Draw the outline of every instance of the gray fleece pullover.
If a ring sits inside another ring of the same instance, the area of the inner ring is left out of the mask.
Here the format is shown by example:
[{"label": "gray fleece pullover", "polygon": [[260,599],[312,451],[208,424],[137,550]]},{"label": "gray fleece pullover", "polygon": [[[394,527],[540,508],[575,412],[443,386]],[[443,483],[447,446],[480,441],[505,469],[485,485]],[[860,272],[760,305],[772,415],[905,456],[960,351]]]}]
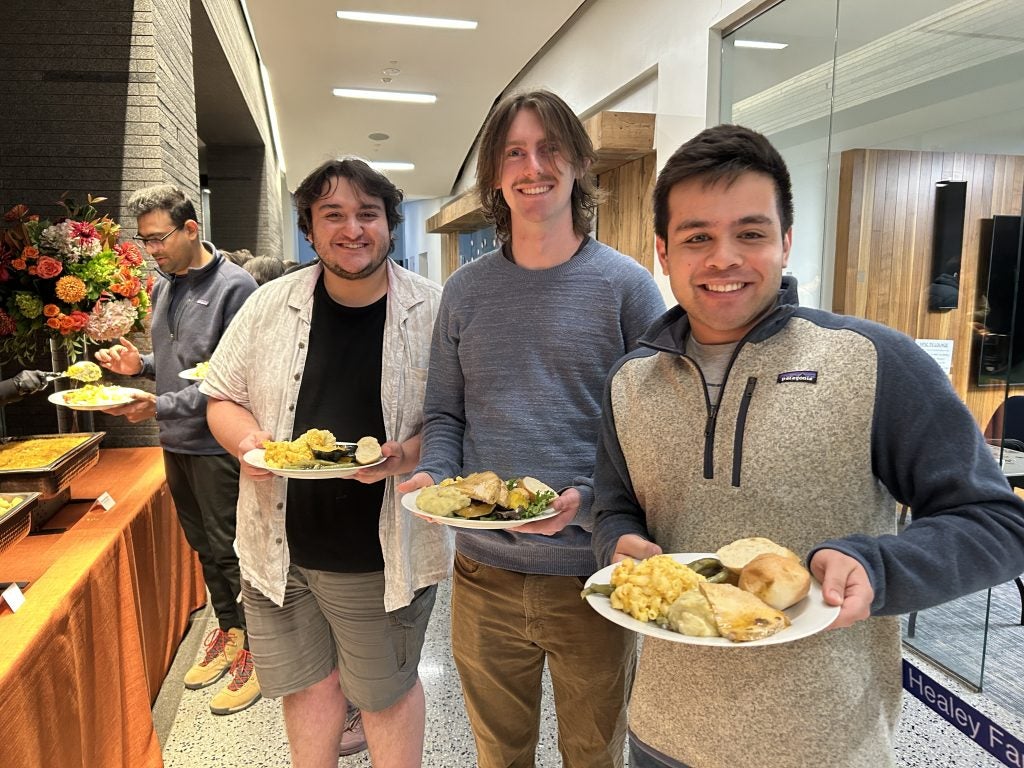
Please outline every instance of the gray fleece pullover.
[{"label": "gray fleece pullover", "polygon": [[[895,614],[918,610],[1009,580],[1024,571],[1024,502],[1013,493],[970,414],[939,367],[908,337],[876,323],[792,305],[796,287],[787,280],[777,308],[739,342],[726,375],[718,409],[710,408],[699,368],[684,352],[690,325],[678,306],[652,327],[637,351],[620,362],[608,381],[595,476],[595,546],[600,564],[608,563],[619,536],[633,532],[658,543],[665,552],[710,552],[740,537],[765,536],[810,557],[819,547],[838,549],[863,563],[875,593],[870,620],[775,646],[730,649],[682,645],[650,638],[644,644],[630,706],[630,729],[637,740],[682,764],[699,768],[772,765],[776,768],[883,768],[893,765],[892,737],[901,705],[900,636]],[[911,506],[914,522],[896,537],[894,499]]]},{"label": "gray fleece pullover", "polygon": [[210,359],[222,335],[237,311],[258,286],[250,274],[221,255],[210,242],[204,242],[204,247],[214,255],[212,261],[200,269],[190,269],[184,276],[168,275],[161,272],[153,291],[151,333],[153,352],[143,356],[143,376],[156,379],[157,415],[161,447],[170,452],[198,455],[212,455],[226,453],[213,437],[206,422],[206,396],[199,391],[199,383],[179,378],[180,372]]},{"label": "gray fleece pullover", "polygon": [[420,468],[438,481],[446,477],[491,469],[504,478],[531,475],[560,490],[574,485],[583,499],[575,521],[555,536],[493,531],[457,532],[457,551],[484,564],[524,573],[583,576],[596,570],[590,539],[591,481],[604,380],[617,359],[633,348],[644,331],[664,310],[665,305],[650,273],[633,260],[588,237],[570,260],[551,269],[525,270],[496,250],[458,269],[445,284],[433,337],[426,394]]}]

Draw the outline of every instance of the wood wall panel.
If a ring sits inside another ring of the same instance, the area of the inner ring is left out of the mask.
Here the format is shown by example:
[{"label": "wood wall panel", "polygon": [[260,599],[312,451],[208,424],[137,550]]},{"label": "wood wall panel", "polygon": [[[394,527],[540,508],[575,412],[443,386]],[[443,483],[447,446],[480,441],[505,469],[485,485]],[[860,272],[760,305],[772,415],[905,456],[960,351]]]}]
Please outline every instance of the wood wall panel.
[{"label": "wood wall panel", "polygon": [[446,281],[449,276],[460,266],[459,244],[459,232],[444,232],[442,235],[442,282]]},{"label": "wood wall panel", "polygon": [[[833,311],[875,320],[916,338],[953,339],[952,384],[983,428],[1004,397],[1002,388],[973,386],[973,323],[978,302],[981,241],[982,220],[997,214],[1020,215],[1024,173],[1024,157],[976,154],[857,149],[841,153],[833,303]],[[935,183],[942,180],[968,181],[958,309],[942,312],[927,311],[934,218]],[[1024,394],[1024,387],[1013,387],[1012,394]]]},{"label": "wood wall panel", "polygon": [[599,186],[610,193],[608,199],[598,210],[596,238],[601,242],[636,260],[650,272],[654,271],[654,246],[653,215],[651,204],[656,176],[655,172],[656,158],[653,152],[646,156],[624,164],[598,176]]}]

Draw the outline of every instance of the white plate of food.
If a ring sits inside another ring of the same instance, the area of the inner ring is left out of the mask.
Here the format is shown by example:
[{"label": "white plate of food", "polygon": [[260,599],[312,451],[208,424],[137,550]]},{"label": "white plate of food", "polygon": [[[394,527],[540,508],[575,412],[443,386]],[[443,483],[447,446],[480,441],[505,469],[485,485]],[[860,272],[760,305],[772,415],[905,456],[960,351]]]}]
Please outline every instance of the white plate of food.
[{"label": "white plate of food", "polygon": [[[491,504],[491,511],[482,518],[474,518],[461,516],[457,513],[440,514],[422,509],[417,504],[420,494],[431,489],[430,493],[453,486],[430,486],[405,494],[402,498],[402,503],[405,509],[426,520],[458,528],[485,530],[512,529],[529,523],[549,519],[559,513],[551,507],[547,505],[536,515],[511,519],[498,519],[502,514],[509,515],[518,514],[511,510],[494,510],[495,504]],[[538,483],[536,487],[549,493],[554,498],[555,492],[544,484]]]},{"label": "white plate of food", "polygon": [[[783,611],[791,625],[764,639],[735,642],[724,637],[706,637],[690,636],[662,627],[655,623],[640,621],[625,611],[613,608],[609,596],[590,594],[585,598],[592,608],[605,618],[620,626],[646,636],[683,644],[730,648],[756,647],[787,643],[818,633],[831,625],[838,615],[841,608],[826,604],[822,596],[820,585],[812,576],[809,592],[805,598]],[[620,564],[616,563],[599,570],[586,580],[586,587],[596,584],[610,584],[613,570]],[[674,553],[669,556],[678,562],[686,564],[703,559],[717,557],[712,553]]]},{"label": "white plate of food", "polygon": [[114,385],[91,385],[59,391],[50,394],[47,399],[53,404],[81,411],[94,411],[105,410],[134,402],[133,394],[144,394],[142,390]]},{"label": "white plate of food", "polygon": [[199,382],[205,380],[208,370],[208,363],[206,364],[200,364],[191,368],[182,371],[178,373],[178,377],[186,380]]},{"label": "white plate of food", "polygon": [[[326,463],[321,466],[313,468],[286,468],[271,466],[266,463],[265,456],[265,449],[257,448],[244,453],[243,459],[251,465],[268,471],[282,477],[296,479],[333,479],[350,477],[361,469],[377,466],[387,459],[382,456],[379,460],[366,464],[353,463],[344,466]],[[354,443],[336,443],[340,446],[354,446]]]}]

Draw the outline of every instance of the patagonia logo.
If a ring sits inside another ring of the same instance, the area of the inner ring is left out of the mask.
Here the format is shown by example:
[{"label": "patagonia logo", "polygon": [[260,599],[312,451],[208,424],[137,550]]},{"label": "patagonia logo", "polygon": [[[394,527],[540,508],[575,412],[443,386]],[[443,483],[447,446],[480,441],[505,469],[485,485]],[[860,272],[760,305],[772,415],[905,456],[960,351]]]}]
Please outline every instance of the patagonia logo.
[{"label": "patagonia logo", "polygon": [[199,305],[204,306],[208,306],[209,304],[209,300],[203,299],[197,299],[196,303]]},{"label": "patagonia logo", "polygon": [[809,383],[817,383],[818,371],[792,371],[778,374],[777,383],[804,382]]}]

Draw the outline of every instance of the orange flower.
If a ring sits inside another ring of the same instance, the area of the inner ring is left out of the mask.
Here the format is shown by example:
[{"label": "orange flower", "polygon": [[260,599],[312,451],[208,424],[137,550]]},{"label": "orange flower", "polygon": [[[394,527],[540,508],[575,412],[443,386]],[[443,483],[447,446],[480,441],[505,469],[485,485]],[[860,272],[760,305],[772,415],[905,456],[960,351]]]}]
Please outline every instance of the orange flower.
[{"label": "orange flower", "polygon": [[60,313],[60,308],[53,304],[46,304],[43,309],[43,313],[45,317],[52,318],[57,317]]},{"label": "orange flower", "polygon": [[58,298],[70,304],[73,304],[85,298],[87,293],[87,289],[85,283],[79,277],[72,275],[66,275],[58,280],[55,287],[55,292]]},{"label": "orange flower", "polygon": [[25,247],[22,251],[22,259],[34,259],[38,258],[39,254],[38,249],[34,246],[29,245]]},{"label": "orange flower", "polygon": [[26,269],[27,265],[25,260],[21,258],[16,258],[11,261],[11,265],[14,269],[21,270]]},{"label": "orange flower", "polygon": [[59,320],[55,317],[50,317],[46,322],[47,326],[54,329],[60,329],[60,324]]}]

